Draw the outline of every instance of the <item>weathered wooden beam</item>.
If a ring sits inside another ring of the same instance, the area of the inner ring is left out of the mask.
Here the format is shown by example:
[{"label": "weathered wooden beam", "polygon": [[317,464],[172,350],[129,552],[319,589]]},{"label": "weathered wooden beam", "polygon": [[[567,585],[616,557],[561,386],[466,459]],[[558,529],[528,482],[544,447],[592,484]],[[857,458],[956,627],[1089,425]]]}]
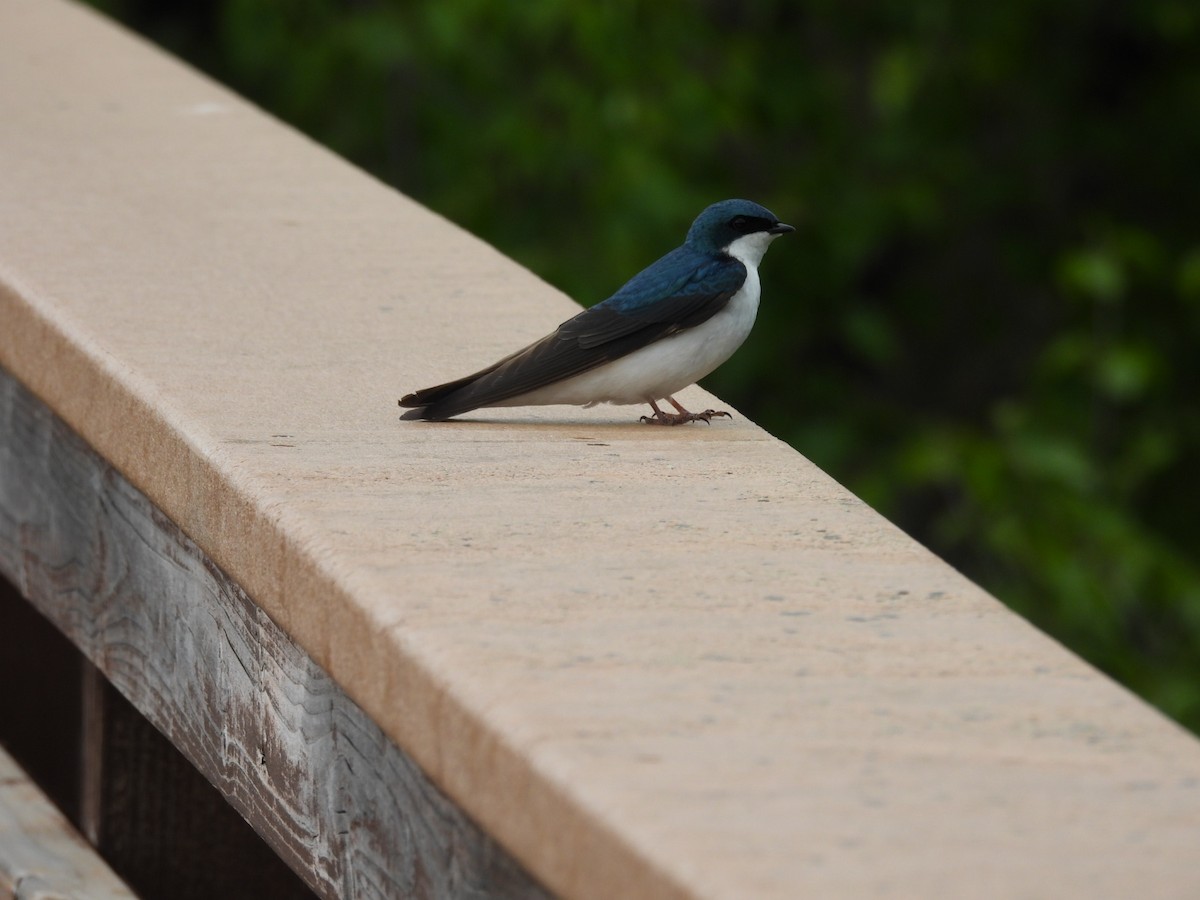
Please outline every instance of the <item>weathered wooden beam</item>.
[{"label": "weathered wooden beam", "polygon": [[53,624],[34,609],[6,578],[0,577],[0,743],[120,878],[145,900],[260,900],[313,900],[313,893],[173,745],[130,704]]},{"label": "weathered wooden beam", "polygon": [[22,900],[131,900],[136,896],[111,870],[8,754],[0,746],[0,897]]},{"label": "weathered wooden beam", "polygon": [[314,891],[324,897],[540,897],[545,893],[510,857],[448,800],[312,660],[168,519],[9,374],[0,369],[0,571],[84,652],[125,697],[176,745]]},{"label": "weathered wooden beam", "polygon": [[81,831],[107,862],[142,898],[169,900],[259,900],[313,900],[315,894],[282,861],[202,774],[90,664],[84,664],[83,684],[82,777],[83,794]]}]

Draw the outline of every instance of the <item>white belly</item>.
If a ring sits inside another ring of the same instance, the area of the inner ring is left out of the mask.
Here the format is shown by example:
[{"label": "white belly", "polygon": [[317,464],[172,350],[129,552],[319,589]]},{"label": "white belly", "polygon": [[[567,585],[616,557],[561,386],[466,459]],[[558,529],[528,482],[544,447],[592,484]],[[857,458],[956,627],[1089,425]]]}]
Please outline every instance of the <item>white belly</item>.
[{"label": "white belly", "polygon": [[497,405],[512,406],[561,404],[591,406],[599,403],[636,404],[664,399],[701,379],[727,360],[749,335],[755,320],[760,298],[760,285],[756,266],[749,265],[745,284],[730,300],[726,307],[702,324],[638,350],[620,359],[564,381],[514,398]]}]

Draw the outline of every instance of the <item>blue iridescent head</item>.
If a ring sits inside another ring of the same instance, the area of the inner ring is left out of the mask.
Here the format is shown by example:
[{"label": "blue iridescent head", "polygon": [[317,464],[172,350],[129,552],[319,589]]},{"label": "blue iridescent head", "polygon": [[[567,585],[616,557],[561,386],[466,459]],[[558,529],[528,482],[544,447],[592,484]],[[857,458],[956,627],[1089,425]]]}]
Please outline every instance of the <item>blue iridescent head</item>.
[{"label": "blue iridescent head", "polygon": [[710,205],[696,218],[688,232],[686,243],[702,253],[727,253],[740,259],[752,250],[756,265],[772,239],[782,234],[794,231],[793,227],[783,223],[768,209],[751,201],[739,199],[729,199]]}]

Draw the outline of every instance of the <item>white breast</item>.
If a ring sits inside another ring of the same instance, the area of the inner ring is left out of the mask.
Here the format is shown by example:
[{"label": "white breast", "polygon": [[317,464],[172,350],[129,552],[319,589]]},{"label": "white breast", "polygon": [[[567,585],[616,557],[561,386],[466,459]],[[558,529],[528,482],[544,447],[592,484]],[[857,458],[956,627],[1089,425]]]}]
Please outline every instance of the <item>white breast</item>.
[{"label": "white breast", "polygon": [[760,299],[760,284],[757,267],[774,235],[758,233],[735,240],[725,251],[746,265],[747,279],[722,310],[698,326],[664,339],[591,371],[512,399],[497,405],[512,406],[562,404],[592,406],[600,403],[635,404],[660,400],[691,385],[711,372],[728,359],[745,340],[753,327]]}]

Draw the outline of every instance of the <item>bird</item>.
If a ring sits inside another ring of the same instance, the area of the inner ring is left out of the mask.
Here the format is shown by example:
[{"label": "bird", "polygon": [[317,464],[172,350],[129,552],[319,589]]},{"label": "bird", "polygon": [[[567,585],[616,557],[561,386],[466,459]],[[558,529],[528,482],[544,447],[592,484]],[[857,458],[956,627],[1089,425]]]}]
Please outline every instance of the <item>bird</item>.
[{"label": "bird", "polygon": [[[443,421],[479,408],[545,405],[649,404],[653,414],[641,416],[641,423],[675,425],[732,416],[721,410],[688,411],[672,396],[710,373],[729,358],[751,333],[760,300],[758,265],[774,238],[795,230],[762,205],[744,199],[729,199],[709,205],[694,220],[683,243],[641,271],[610,297],[562,323],[553,333],[471,375],[404,395],[399,402],[405,420]],[[664,399],[676,412],[665,411],[657,404]]]}]

